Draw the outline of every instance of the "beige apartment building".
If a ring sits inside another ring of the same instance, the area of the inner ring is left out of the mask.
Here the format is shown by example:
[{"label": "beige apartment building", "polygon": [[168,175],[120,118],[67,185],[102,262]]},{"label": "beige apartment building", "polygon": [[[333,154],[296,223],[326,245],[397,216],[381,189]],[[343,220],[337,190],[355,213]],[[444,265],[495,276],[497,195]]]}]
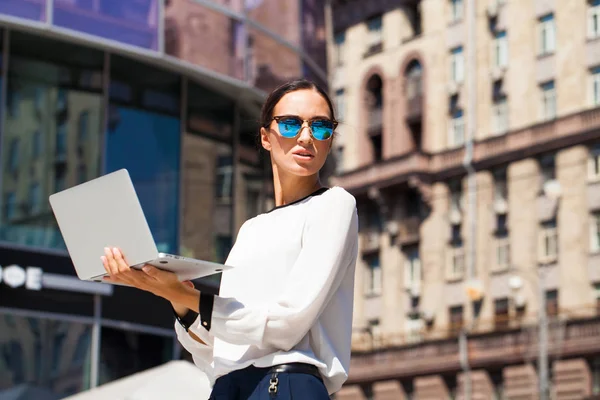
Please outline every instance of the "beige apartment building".
[{"label": "beige apartment building", "polygon": [[[349,381],[335,399],[547,399],[538,387],[542,381],[552,399],[585,399],[600,395],[600,0],[368,0],[333,0],[328,3],[330,91],[335,95],[341,123],[335,145],[338,172],[333,182],[346,188],[357,197],[360,220],[360,254],[356,280],[353,355]],[[548,365],[547,374],[538,368],[538,360]]]}]

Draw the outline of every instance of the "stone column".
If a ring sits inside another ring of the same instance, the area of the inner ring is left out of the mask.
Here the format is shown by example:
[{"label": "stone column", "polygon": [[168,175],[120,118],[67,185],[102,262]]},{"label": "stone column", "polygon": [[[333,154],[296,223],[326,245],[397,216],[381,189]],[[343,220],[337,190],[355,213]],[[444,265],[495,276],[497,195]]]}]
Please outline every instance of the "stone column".
[{"label": "stone column", "polygon": [[445,283],[446,251],[449,238],[450,227],[448,221],[449,193],[447,185],[443,183],[435,183],[432,187],[431,213],[422,224],[421,233],[420,253],[424,279],[423,284],[423,293],[420,306],[422,310],[426,310],[435,313],[435,327],[442,327],[448,324],[448,312],[443,296],[439,296],[444,290]]},{"label": "stone column", "polygon": [[400,382],[396,380],[390,380],[388,381],[384,381],[376,382],[373,386],[373,390],[374,400],[406,400],[406,395],[404,390]]},{"label": "stone column", "polygon": [[449,399],[449,390],[441,375],[432,375],[430,376],[419,377],[415,379],[415,398],[418,400],[432,400]]},{"label": "stone column", "polygon": [[348,385],[342,387],[335,395],[335,400],[367,400],[367,398],[359,385]]},{"label": "stone column", "polygon": [[536,400],[539,398],[538,381],[538,377],[534,366],[529,364],[530,365],[520,365],[508,367],[503,370],[504,391],[504,395],[507,400]]},{"label": "stone column", "polygon": [[508,219],[510,242],[510,251],[511,267],[515,269],[515,274],[521,273],[524,284],[524,293],[528,299],[527,308],[528,315],[533,316],[537,315],[537,309],[538,305],[536,284],[538,271],[538,241],[539,223],[537,211],[537,203],[539,192],[539,167],[536,159],[525,159],[510,164],[508,168],[508,198],[509,208]]},{"label": "stone column", "polygon": [[554,380],[553,391],[554,399],[557,400],[583,399],[591,395],[592,379],[590,368],[586,360],[582,358],[576,359],[554,361],[553,366],[553,372]]},{"label": "stone column", "polygon": [[[484,370],[475,370],[471,372],[471,400],[484,400],[493,399],[494,392],[494,388],[488,372]],[[465,400],[464,391],[464,384],[465,374],[461,372],[458,376],[458,386],[456,400]]]},{"label": "stone column", "polygon": [[589,213],[587,197],[587,164],[588,150],[583,146],[575,146],[559,152],[556,159],[557,177],[561,187],[561,193],[557,218],[557,224],[559,235],[559,252],[558,257],[559,267],[559,308],[564,309],[574,309],[593,302],[592,288],[589,284],[588,260],[589,256]]}]

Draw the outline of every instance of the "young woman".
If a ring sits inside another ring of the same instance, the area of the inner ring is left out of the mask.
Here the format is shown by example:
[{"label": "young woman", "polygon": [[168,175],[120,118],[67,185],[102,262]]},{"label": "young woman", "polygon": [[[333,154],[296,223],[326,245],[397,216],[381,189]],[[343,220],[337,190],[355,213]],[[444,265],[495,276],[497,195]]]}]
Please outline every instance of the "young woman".
[{"label": "young woman", "polygon": [[273,91],[264,104],[261,117],[260,139],[263,148],[270,153],[274,182],[276,206],[273,210],[246,221],[241,228],[226,263],[234,268],[223,273],[218,297],[201,293],[189,282],[179,282],[174,274],[147,265],[140,271],[129,268],[119,249],[106,249],[102,259],[109,276],[107,280],[131,285],[170,300],[177,317],[175,328],[180,342],[192,354],[195,364],[205,371],[214,384],[210,399],[218,400],[257,399],[329,399],[329,395],[339,390],[347,377],[350,363],[351,333],[358,226],[355,198],[340,187],[324,188],[318,175],[331,149],[336,125],[332,103],[327,94],[312,82],[301,80],[285,84]]}]

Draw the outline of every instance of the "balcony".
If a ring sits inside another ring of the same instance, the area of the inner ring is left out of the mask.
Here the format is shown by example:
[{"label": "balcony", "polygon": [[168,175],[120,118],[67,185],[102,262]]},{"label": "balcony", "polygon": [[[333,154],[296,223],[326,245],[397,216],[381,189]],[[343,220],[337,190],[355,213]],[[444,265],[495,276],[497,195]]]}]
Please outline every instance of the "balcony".
[{"label": "balcony", "polygon": [[422,93],[418,93],[412,97],[407,99],[406,118],[409,123],[419,122],[422,118],[423,114],[423,97]]},{"label": "balcony", "polygon": [[[359,383],[377,380],[394,379],[456,370],[460,370],[458,339],[449,326],[442,329],[423,329],[419,332],[390,334],[381,335],[375,340],[366,332],[356,332],[353,336],[353,352],[348,383]],[[496,330],[497,319],[479,321],[470,335],[468,343],[469,362],[473,368],[481,368],[493,364],[514,364],[537,358],[538,350],[537,321],[535,316],[521,320],[513,318],[503,322],[502,330]],[[565,311],[565,315],[549,321],[548,346],[549,356],[565,358],[579,356],[600,351],[600,316],[589,316],[596,308]],[[415,337],[420,338],[421,343],[415,343]],[[570,321],[565,319],[568,314],[572,314]]]},{"label": "balcony", "polygon": [[368,113],[368,132],[370,136],[378,135],[382,133],[383,125],[383,108],[378,107],[371,109]]},{"label": "balcony", "polygon": [[405,245],[415,243],[419,241],[420,233],[421,218],[415,216],[402,219],[399,223],[398,228],[398,244]]},{"label": "balcony", "polygon": [[[562,117],[555,120],[531,126],[510,132],[502,136],[494,136],[476,142],[474,146],[474,164],[480,169],[521,159],[525,153],[529,157],[546,152],[600,138],[600,107]],[[462,170],[462,164],[464,157],[464,147],[433,154],[414,152],[349,171],[335,178],[334,182],[355,194],[365,192],[373,185],[383,188],[406,182],[411,175],[418,174],[427,180],[442,180]]]}]

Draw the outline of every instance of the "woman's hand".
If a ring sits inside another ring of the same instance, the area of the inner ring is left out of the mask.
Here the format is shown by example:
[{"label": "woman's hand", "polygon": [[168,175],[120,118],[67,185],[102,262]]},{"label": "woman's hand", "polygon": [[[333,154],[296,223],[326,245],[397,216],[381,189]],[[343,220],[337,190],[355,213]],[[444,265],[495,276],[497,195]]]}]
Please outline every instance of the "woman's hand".
[{"label": "woman's hand", "polygon": [[104,248],[105,255],[101,257],[105,269],[110,276],[104,278],[105,281],[113,283],[120,283],[132,286],[142,290],[147,291],[171,301],[176,299],[178,293],[185,289],[185,285],[179,281],[177,275],[171,272],[161,270],[151,265],[144,265],[141,271],[130,267],[120,249],[116,248]]}]

